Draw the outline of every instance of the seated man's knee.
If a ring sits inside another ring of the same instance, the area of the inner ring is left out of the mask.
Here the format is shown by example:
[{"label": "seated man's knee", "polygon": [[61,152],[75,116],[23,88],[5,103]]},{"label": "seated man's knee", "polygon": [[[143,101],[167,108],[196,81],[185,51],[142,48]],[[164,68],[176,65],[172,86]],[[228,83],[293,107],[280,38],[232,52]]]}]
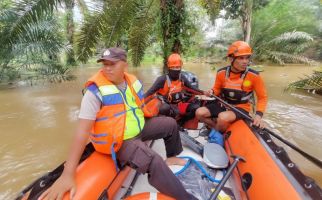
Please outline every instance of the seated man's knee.
[{"label": "seated man's knee", "polygon": [[161,156],[157,154],[155,154],[152,159],[150,165],[151,168],[161,166],[159,165],[165,164],[165,162]]},{"label": "seated man's knee", "polygon": [[159,167],[164,164],[165,164],[165,162],[161,156],[159,154],[155,153],[150,156],[146,163],[146,165],[142,165],[142,167],[137,168],[137,171],[141,173],[152,173],[154,174],[159,171]]},{"label": "seated man's knee", "polygon": [[163,121],[162,122],[164,125],[164,127],[169,127],[173,128],[178,126],[176,120],[174,118],[170,117],[164,117]]},{"label": "seated man's knee", "polygon": [[235,114],[231,111],[225,111],[218,114],[217,122],[220,123],[229,123],[233,122],[236,118]]},{"label": "seated man's knee", "polygon": [[201,107],[197,109],[195,113],[195,117],[196,115],[197,119],[201,120],[200,119],[207,117],[207,112],[209,112],[207,108],[205,107]]}]

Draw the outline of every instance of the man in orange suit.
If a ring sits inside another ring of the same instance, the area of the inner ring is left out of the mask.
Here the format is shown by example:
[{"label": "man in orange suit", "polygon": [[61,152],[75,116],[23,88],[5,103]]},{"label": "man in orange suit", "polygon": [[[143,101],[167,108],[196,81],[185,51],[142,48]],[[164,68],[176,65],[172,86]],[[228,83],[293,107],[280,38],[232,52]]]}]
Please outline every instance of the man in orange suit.
[{"label": "man in orange suit", "polygon": [[[264,126],[262,119],[267,103],[267,95],[263,80],[257,71],[249,68],[250,58],[252,54],[252,48],[245,42],[241,41],[233,42],[228,49],[227,56],[231,64],[231,65],[218,70],[213,88],[204,93],[208,96],[213,95],[219,96],[228,103],[236,107],[241,112],[248,115],[251,110],[251,100],[255,92],[257,99],[256,111],[253,121],[253,125],[263,128]],[[235,121],[243,118],[242,114],[234,110],[229,110],[219,102],[216,101],[208,104],[204,107],[197,109],[196,114],[197,118],[202,122],[206,123],[210,127],[224,133],[230,124]]]}]

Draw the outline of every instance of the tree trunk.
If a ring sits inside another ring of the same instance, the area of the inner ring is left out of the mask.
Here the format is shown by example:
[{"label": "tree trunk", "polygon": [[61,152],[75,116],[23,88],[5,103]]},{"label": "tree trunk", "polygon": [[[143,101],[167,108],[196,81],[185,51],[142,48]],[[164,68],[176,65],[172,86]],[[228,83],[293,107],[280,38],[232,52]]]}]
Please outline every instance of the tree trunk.
[{"label": "tree trunk", "polygon": [[245,3],[244,8],[244,13],[242,17],[242,22],[244,37],[244,41],[248,43],[250,43],[251,31],[251,22],[252,14],[253,0],[246,0]]},{"label": "tree trunk", "polygon": [[179,38],[182,28],[184,5],[183,0],[160,0],[161,20],[161,25],[163,44],[162,48],[163,50],[163,72],[167,72],[167,57],[172,53],[180,53],[182,48],[181,42]]},{"label": "tree trunk", "polygon": [[73,9],[75,5],[75,4],[74,0],[66,0],[66,12],[67,12],[66,16],[66,20],[67,24],[66,25],[67,39],[70,46],[70,48],[67,54],[67,65],[74,65],[76,64],[74,48],[74,40],[73,42],[74,36],[74,26],[73,13]]}]

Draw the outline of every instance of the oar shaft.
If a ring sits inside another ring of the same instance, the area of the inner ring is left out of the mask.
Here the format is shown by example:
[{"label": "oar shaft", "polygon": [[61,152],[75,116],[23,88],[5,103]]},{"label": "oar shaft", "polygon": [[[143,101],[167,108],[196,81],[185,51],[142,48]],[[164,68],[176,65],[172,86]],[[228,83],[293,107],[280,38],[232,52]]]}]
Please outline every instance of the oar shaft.
[{"label": "oar shaft", "polygon": [[243,158],[240,156],[232,156],[234,159],[233,163],[232,163],[228,169],[226,174],[224,176],[220,182],[217,186],[215,190],[210,197],[209,200],[216,200],[217,197],[227,181],[231,175],[233,171],[237,165],[239,161],[241,161],[245,162],[244,158]]}]

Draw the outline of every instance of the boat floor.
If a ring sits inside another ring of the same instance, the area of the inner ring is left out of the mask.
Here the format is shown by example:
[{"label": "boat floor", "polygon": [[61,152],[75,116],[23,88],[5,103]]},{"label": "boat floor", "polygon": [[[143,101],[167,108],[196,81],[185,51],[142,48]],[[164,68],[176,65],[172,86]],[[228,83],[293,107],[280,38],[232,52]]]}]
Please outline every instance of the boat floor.
[{"label": "boat floor", "polygon": [[[140,174],[132,190],[131,195],[144,192],[159,192],[149,184],[147,178],[147,174]],[[227,199],[240,199],[236,188],[234,184],[231,184],[234,182],[232,176],[226,183],[221,195],[225,196],[225,194],[229,194],[231,198],[224,198]],[[189,184],[182,180],[184,172],[177,177],[183,182],[183,184],[188,191],[196,196],[199,200],[207,199],[211,196],[204,198],[205,194],[202,195],[201,193],[205,193],[205,191],[191,191],[191,187],[189,188]],[[165,147],[162,139],[155,141],[152,148],[154,150],[157,152],[165,159],[166,157]],[[193,158],[198,161],[203,161],[202,157],[187,147],[183,145],[183,152],[177,157],[184,156],[188,156]],[[199,133],[199,130],[188,130],[189,135],[193,137],[203,144],[207,142],[203,137],[198,137]],[[223,175],[223,170],[210,170],[215,179],[221,179]],[[207,194],[211,194],[214,190],[216,183],[205,180],[211,184],[206,183],[207,187],[210,191],[206,191]],[[174,165],[169,167],[174,173],[177,172],[183,168],[183,166],[178,166]],[[124,182],[123,190],[127,190],[129,184]],[[134,169],[129,178],[130,183],[132,179],[131,176],[135,175]],[[204,181],[200,179],[206,179],[200,175],[198,182]],[[114,199],[121,199],[118,194]],[[123,194],[126,192],[119,191],[119,194]],[[203,187],[199,187],[199,189],[204,190]],[[187,172],[186,174],[193,174],[189,172]],[[213,186],[211,189],[211,185]]]}]

